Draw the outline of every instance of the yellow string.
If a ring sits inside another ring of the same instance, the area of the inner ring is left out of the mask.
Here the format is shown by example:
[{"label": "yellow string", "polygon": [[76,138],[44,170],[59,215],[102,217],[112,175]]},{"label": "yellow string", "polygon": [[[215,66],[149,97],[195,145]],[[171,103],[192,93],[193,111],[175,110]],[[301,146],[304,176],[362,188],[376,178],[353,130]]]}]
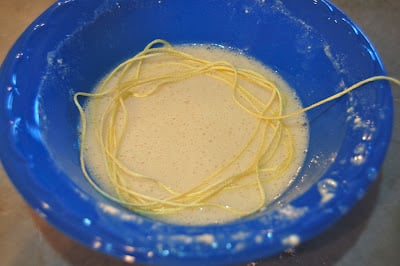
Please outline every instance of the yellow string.
[{"label": "yellow string", "polygon": [[[336,99],[368,83],[379,80],[385,80],[390,81],[400,86],[400,80],[385,76],[376,76],[361,81],[338,93],[292,113],[284,114],[284,97],[275,84],[256,72],[245,69],[236,68],[229,63],[224,61],[212,62],[198,58],[176,50],[167,42],[163,40],[155,40],[146,46],[144,50],[132,58],[122,63],[107,76],[96,93],[77,92],[74,96],[74,102],[79,112],[81,120],[80,164],[86,180],[100,193],[105,197],[140,212],[153,215],[170,213],[189,208],[204,207],[219,208],[241,216],[253,213],[265,205],[266,198],[263,183],[273,180],[282,176],[288,168],[293,160],[294,152],[294,142],[292,134],[286,125],[284,119],[297,116],[314,108]],[[125,106],[125,101],[131,97],[141,98],[148,97],[169,85],[200,75],[206,75],[226,84],[232,88],[232,99],[243,110],[257,119],[257,125],[244,146],[232,159],[186,191],[180,192],[155,179],[133,171],[119,160],[118,152],[121,145],[121,140],[126,129],[128,112]],[[108,192],[95,182],[90,175],[86,164],[85,149],[87,138],[87,120],[84,108],[79,102],[79,97],[86,97],[96,99],[107,97],[111,99],[101,115],[100,121],[95,130],[95,136],[99,144],[104,161],[109,181],[115,189],[115,195]],[[259,204],[251,210],[240,210],[213,203],[211,199],[220,194],[250,187],[255,188],[258,192]],[[251,145],[257,144],[258,149],[247,169],[241,172],[230,176],[222,175],[244,155]],[[141,193],[128,186],[127,176],[135,182],[147,182],[163,191],[167,196],[159,198]],[[256,96],[243,85],[242,81],[255,85],[267,92],[269,97],[265,99]],[[285,149],[286,155],[278,163],[270,164],[279,149]],[[158,65],[146,66],[146,60],[163,59]],[[172,70],[165,73],[155,75],[153,71],[161,68]],[[112,80],[118,77],[116,86],[107,89]],[[117,116],[122,117],[122,128],[117,126]],[[134,75],[128,70],[136,69]],[[261,139],[258,144],[256,139]]]}]

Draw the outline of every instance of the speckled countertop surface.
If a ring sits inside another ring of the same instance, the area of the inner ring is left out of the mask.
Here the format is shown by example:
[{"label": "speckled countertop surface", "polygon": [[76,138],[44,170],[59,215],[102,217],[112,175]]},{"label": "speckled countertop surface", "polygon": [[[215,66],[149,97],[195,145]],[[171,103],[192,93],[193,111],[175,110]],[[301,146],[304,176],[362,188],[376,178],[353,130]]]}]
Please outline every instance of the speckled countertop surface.
[{"label": "speckled countertop surface", "polygon": [[[308,266],[325,265],[380,265],[391,266],[400,265],[400,254],[398,250],[400,246],[400,156],[400,88],[394,87],[393,92],[395,104],[395,122],[392,141],[384,164],[378,179],[365,196],[345,217],[323,234],[297,247],[293,253],[282,253],[272,258],[250,263],[248,265],[304,265]],[[125,263],[95,252],[75,242],[52,227],[31,210],[18,194],[8,179],[6,174],[0,165],[0,265],[8,266],[31,265],[99,265],[126,265]],[[390,76],[400,78],[400,19],[400,0],[333,0],[333,2],[356,22],[367,35],[376,47]],[[14,42],[26,27],[42,12],[55,1],[52,0],[0,0],[0,61],[1,63]]]}]

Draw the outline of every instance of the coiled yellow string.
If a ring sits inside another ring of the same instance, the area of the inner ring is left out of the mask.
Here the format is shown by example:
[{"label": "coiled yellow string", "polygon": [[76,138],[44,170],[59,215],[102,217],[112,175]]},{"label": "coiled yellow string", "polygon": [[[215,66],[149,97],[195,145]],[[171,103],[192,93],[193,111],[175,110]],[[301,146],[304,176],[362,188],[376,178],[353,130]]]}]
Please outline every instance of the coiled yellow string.
[{"label": "coiled yellow string", "polygon": [[[188,208],[205,207],[211,207],[223,209],[241,216],[253,213],[265,205],[265,193],[263,183],[278,178],[283,175],[293,160],[294,150],[294,144],[292,135],[285,123],[284,119],[299,115],[311,109],[336,99],[367,83],[379,80],[387,80],[395,83],[400,86],[400,82],[396,79],[384,76],[372,77],[359,82],[348,88],[334,95],[302,109],[288,114],[284,114],[284,97],[274,83],[268,80],[256,72],[244,69],[237,69],[225,61],[211,62],[200,59],[176,50],[167,42],[163,40],[155,40],[147,45],[144,50],[132,58],[122,63],[106,77],[98,91],[94,93],[77,92],[74,96],[74,102],[80,113],[81,125],[80,162],[83,174],[89,183],[102,195],[114,201],[140,212],[153,215],[170,213]],[[200,182],[184,192],[180,192],[153,178],[137,173],[122,163],[118,157],[118,153],[126,126],[128,113],[126,109],[125,102],[128,98],[133,97],[141,98],[148,97],[170,84],[174,84],[198,75],[206,75],[231,86],[233,101],[244,111],[258,119],[257,125],[247,142],[233,159],[216,170],[210,175],[203,178]],[[86,164],[85,149],[87,138],[87,120],[84,108],[78,101],[78,97],[89,97],[95,99],[106,97],[111,99],[103,112],[95,134],[105,161],[109,181],[115,189],[115,194],[109,193],[94,181],[90,175]],[[259,204],[253,209],[244,211],[214,203],[211,199],[221,193],[253,186],[259,193]],[[257,144],[258,149],[247,169],[234,175],[226,176],[221,175],[240,159],[250,146],[255,144],[258,139],[262,140]],[[145,194],[135,190],[126,184],[134,182],[145,182],[164,192],[166,196],[160,198]],[[265,100],[256,96],[244,86],[242,81],[253,84],[267,92],[268,96]],[[283,149],[286,155],[281,158],[278,164],[271,164],[276,154],[278,149]],[[147,60],[156,60],[161,59],[159,64],[154,64],[148,68],[144,67]],[[107,85],[117,76],[117,85],[108,89]],[[158,68],[172,69],[164,73],[154,74]],[[122,129],[118,126],[117,117],[122,117]]]}]

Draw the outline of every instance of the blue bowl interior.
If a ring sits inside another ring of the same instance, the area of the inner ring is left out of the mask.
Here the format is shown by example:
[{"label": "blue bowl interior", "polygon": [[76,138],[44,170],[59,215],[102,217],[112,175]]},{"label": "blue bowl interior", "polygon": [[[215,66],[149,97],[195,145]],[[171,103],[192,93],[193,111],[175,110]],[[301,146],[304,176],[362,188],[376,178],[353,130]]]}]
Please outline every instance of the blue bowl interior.
[{"label": "blue bowl interior", "polygon": [[[289,189],[275,202],[256,214],[228,224],[192,227],[169,225],[136,215],[105,199],[86,183],[80,170],[78,132],[79,116],[71,97],[76,91],[91,91],[102,77],[121,62],[134,55],[153,39],[162,38],[174,44],[189,43],[210,43],[238,49],[262,62],[283,77],[296,92],[305,106],[336,93],[358,81],[372,76],[385,74],[382,64],[373,47],[359,29],[347,17],[326,1],[248,1],[93,1],[57,2],[30,26],[10,52],[1,69],[1,132],[7,135],[1,141],[1,154],[4,166],[18,189],[32,206],[58,228],[87,245],[118,257],[133,256],[137,261],[158,263],[195,262],[201,264],[210,257],[215,262],[227,262],[226,253],[230,262],[246,261],[275,253],[293,244],[286,239],[305,241],[334,222],[357,201],[375,178],[389,141],[392,121],[392,107],[390,89],[386,82],[380,81],[369,84],[333,102],[312,110],[307,114],[310,122],[310,142],[306,160],[302,170]],[[325,202],[324,193],[334,196]],[[143,226],[148,231],[143,235]],[[133,250],[125,246],[136,246]]]}]

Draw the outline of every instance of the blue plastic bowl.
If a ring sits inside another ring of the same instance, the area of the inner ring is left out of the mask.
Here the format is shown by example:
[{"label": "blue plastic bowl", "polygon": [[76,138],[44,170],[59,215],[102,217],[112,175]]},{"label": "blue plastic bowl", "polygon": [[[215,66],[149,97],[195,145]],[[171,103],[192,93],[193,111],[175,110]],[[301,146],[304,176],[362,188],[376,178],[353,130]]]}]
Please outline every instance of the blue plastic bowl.
[{"label": "blue plastic bowl", "polygon": [[29,204],[43,217],[66,234],[92,248],[131,262],[182,265],[223,264],[244,262],[268,256],[310,239],[340,218],[363,194],[376,177],[388,145],[392,126],[392,99],[389,85],[382,81],[371,83],[334,102],[308,112],[310,123],[310,142],[307,157],[302,170],[293,184],[278,200],[259,213],[230,223],[204,226],[185,226],[168,224],[140,216],[102,197],[86,183],[80,170],[78,159],[78,114],[71,97],[77,91],[90,91],[104,75],[124,60],[134,55],[153,39],[162,38],[174,43],[210,43],[237,48],[265,63],[283,77],[297,92],[304,105],[311,104],[367,77],[385,74],[383,66],[374,48],[365,36],[349,18],[328,2],[315,0],[255,1],[176,1],[87,0],[83,1],[59,1],[42,14],[22,35],[11,50],[2,66],[0,74],[0,149],[2,162],[11,180]]}]

